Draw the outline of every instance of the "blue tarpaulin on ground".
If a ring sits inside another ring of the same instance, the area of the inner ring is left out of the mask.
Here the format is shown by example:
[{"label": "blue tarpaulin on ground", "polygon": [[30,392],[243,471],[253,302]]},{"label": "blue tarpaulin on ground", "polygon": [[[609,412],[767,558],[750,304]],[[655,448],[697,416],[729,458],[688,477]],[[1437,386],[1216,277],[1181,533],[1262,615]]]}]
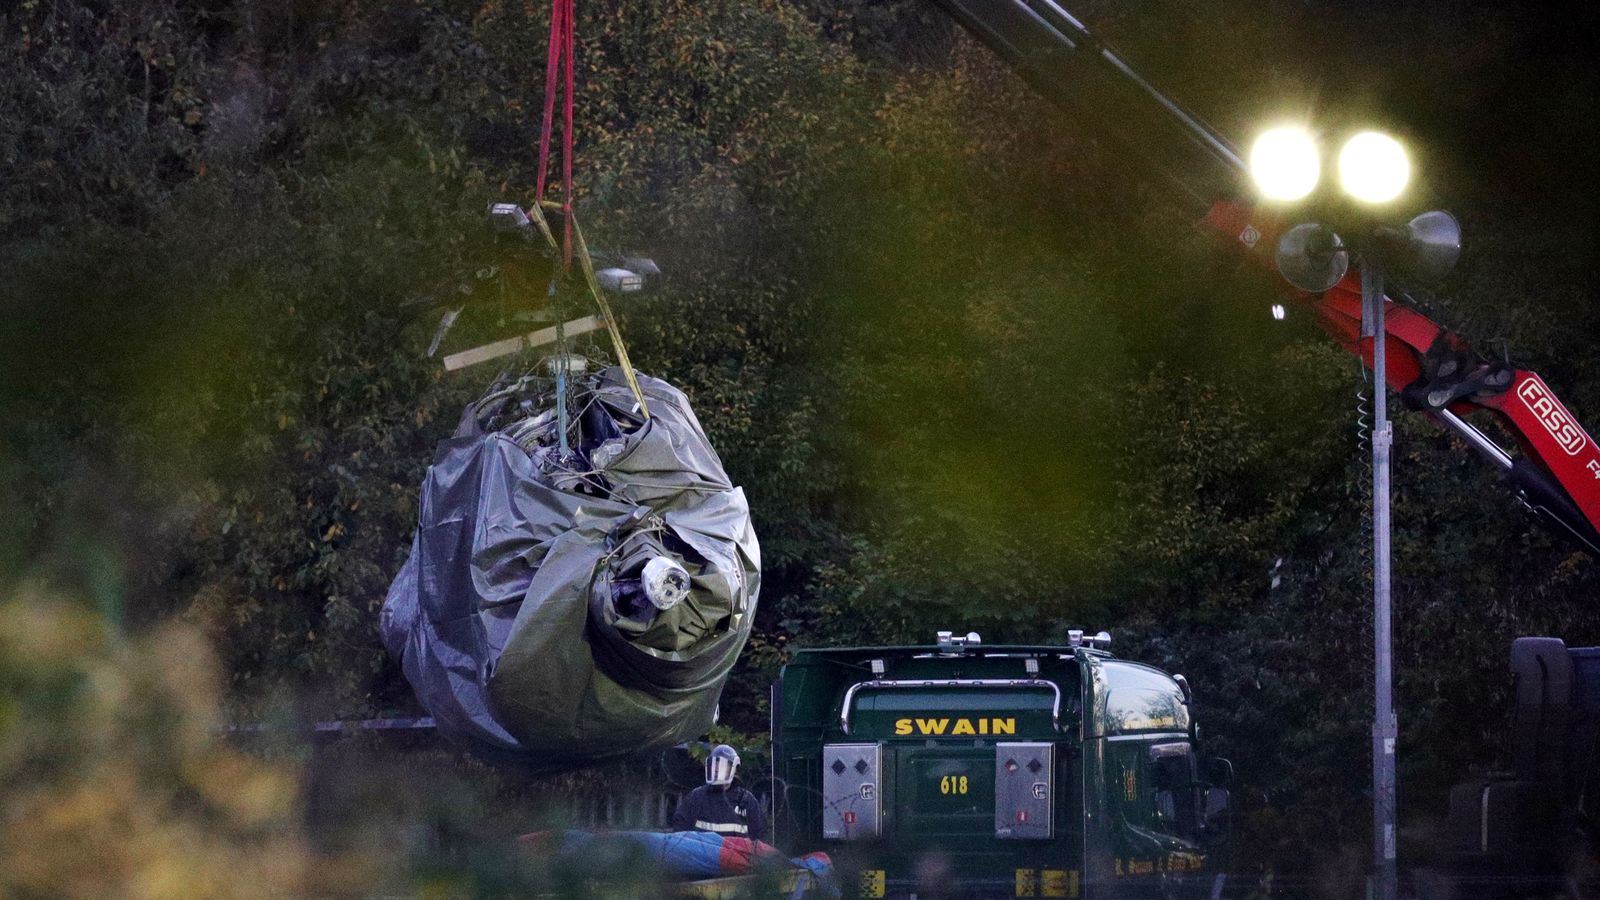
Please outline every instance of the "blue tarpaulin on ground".
[{"label": "blue tarpaulin on ground", "polygon": [[615,858],[618,854],[606,852],[620,848],[642,851],[645,860],[659,867],[668,874],[684,880],[701,880],[763,872],[776,875],[790,869],[798,870],[806,876],[795,881],[791,897],[838,897],[831,860],[825,853],[814,853],[790,859],[770,845],[746,838],[699,831],[661,832],[630,831],[600,832],[571,830],[537,833],[525,836],[520,840],[525,848],[559,857],[592,860]]}]

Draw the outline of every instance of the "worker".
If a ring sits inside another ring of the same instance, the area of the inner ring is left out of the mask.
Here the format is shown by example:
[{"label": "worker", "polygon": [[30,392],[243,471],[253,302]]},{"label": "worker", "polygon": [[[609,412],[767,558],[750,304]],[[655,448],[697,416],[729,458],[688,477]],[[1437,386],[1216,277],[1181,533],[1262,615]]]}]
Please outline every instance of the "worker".
[{"label": "worker", "polygon": [[696,788],[680,800],[670,821],[674,831],[697,830],[764,841],[767,831],[766,815],[755,795],[739,783],[736,774],[741,759],[732,747],[720,743],[713,748],[705,763],[705,784]]}]

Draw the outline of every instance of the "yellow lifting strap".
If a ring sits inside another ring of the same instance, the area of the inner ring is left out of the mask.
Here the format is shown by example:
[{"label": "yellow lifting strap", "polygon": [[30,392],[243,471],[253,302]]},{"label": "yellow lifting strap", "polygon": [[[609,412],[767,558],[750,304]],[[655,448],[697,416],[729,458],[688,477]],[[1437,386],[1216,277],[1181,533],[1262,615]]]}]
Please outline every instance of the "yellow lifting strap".
[{"label": "yellow lifting strap", "polygon": [[[568,210],[566,214],[571,225],[577,257],[590,293],[599,311],[611,340],[620,367],[645,419],[651,418],[645,397],[639,385],[616,320],[597,279],[592,260],[575,213]],[[551,201],[541,201],[538,205],[530,207],[528,211],[552,252],[560,255],[561,247],[542,210],[562,211],[562,204]]]}]

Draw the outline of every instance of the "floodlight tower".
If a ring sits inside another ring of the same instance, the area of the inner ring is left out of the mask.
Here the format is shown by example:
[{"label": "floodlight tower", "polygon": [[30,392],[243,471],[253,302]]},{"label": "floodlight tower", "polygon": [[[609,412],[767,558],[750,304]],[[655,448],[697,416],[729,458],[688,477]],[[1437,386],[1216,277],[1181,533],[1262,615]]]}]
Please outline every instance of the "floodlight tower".
[{"label": "floodlight tower", "polygon": [[[1372,435],[1373,491],[1375,706],[1372,732],[1375,895],[1382,900],[1392,900],[1397,894],[1397,850],[1396,745],[1398,730],[1392,695],[1392,644],[1390,470],[1393,429],[1387,415],[1387,333],[1385,327],[1384,273],[1378,255],[1369,253],[1360,258],[1363,311],[1363,336],[1373,340],[1374,424]],[[1398,196],[1409,179],[1410,165],[1402,147],[1390,137],[1366,131],[1349,140],[1339,155],[1340,182],[1348,194],[1366,203],[1387,203]]]},{"label": "floodlight tower", "polygon": [[[1372,444],[1373,479],[1374,617],[1374,717],[1372,729],[1374,878],[1372,895],[1381,900],[1394,900],[1397,892],[1396,742],[1398,730],[1392,692],[1392,648],[1390,471],[1393,431],[1387,413],[1387,338],[1384,287],[1386,268],[1399,267],[1418,280],[1439,279],[1453,266],[1460,249],[1460,228],[1448,212],[1436,211],[1419,214],[1404,226],[1377,224],[1355,236],[1354,252],[1360,271],[1362,302],[1361,337],[1372,340],[1372,369],[1375,381]],[[1337,166],[1341,187],[1350,198],[1375,212],[1400,197],[1411,177],[1411,164],[1403,146],[1389,135],[1367,130],[1351,137],[1340,151]],[[1264,131],[1251,149],[1251,173],[1260,191],[1269,201],[1294,202],[1313,192],[1321,170],[1315,142],[1308,132],[1289,125]],[[1295,286],[1314,293],[1329,290],[1347,274],[1353,252],[1343,239],[1325,226],[1308,222],[1286,230],[1276,251],[1280,272]]]}]

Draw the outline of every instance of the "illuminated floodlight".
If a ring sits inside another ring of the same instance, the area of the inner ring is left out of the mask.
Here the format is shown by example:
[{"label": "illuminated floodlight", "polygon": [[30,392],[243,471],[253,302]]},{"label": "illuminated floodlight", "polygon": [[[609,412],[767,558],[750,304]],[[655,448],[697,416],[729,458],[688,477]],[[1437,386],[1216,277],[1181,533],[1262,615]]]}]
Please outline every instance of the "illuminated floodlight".
[{"label": "illuminated floodlight", "polygon": [[1300,200],[1310,194],[1317,184],[1320,174],[1320,160],[1316,142],[1306,129],[1296,126],[1283,126],[1269,129],[1257,137],[1250,150],[1249,163],[1251,176],[1260,192],[1266,199],[1285,202]]},{"label": "illuminated floodlight", "polygon": [[1393,137],[1377,132],[1362,132],[1349,139],[1340,152],[1338,163],[1341,185],[1347,194],[1359,201],[1367,203],[1386,203],[1398,197],[1409,181],[1411,167],[1405,150]]}]

